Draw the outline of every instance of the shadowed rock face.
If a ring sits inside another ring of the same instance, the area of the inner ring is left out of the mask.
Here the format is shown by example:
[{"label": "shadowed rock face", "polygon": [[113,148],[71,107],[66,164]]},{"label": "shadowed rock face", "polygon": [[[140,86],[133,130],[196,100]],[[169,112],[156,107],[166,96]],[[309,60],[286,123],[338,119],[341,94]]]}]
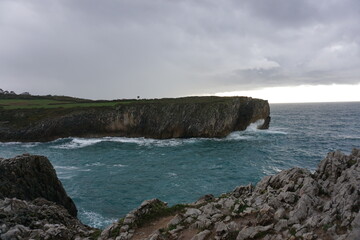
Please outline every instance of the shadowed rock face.
[{"label": "shadowed rock face", "polygon": [[[227,98],[215,97],[195,97],[189,98],[145,101],[119,105],[113,108],[100,108],[56,110],[52,109],[22,110],[7,110],[3,112],[5,125],[0,123],[0,141],[47,141],[65,137],[95,137],[110,136],[143,137],[162,139],[170,138],[211,137],[224,137],[234,131],[245,130],[247,126],[261,119],[268,119],[270,112],[268,101],[244,97],[231,97]],[[24,120],[20,127],[11,123],[13,118],[20,118]],[[268,128],[270,122],[266,121],[260,128]]]},{"label": "shadowed rock face", "polygon": [[71,198],[67,195],[61,183],[57,177],[55,170],[47,158],[42,156],[30,155],[24,155],[9,159],[0,159],[0,199],[6,198],[16,198],[24,200],[33,200],[37,198],[43,198],[49,201],[51,201],[63,206],[67,209],[72,216],[77,216],[77,209]]}]

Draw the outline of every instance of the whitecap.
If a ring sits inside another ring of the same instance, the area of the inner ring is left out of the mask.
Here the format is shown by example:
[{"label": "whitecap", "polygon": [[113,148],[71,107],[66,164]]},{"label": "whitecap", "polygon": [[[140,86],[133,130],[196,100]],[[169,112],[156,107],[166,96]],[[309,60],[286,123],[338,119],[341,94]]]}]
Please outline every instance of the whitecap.
[{"label": "whitecap", "polygon": [[80,218],[89,225],[96,228],[101,228],[105,226],[109,225],[117,221],[117,219],[113,218],[106,218],[101,215],[98,213],[91,211],[87,211],[83,209],[81,209],[80,214]]},{"label": "whitecap", "polygon": [[87,139],[83,138],[75,138],[70,141],[72,142],[62,144],[57,146],[53,146],[50,148],[65,149],[74,149],[81,148],[93,145],[103,141],[103,139],[95,138],[91,138]]},{"label": "whitecap", "polygon": [[98,162],[94,162],[96,163],[90,163],[84,165],[87,167],[100,166],[104,166],[105,164]]},{"label": "whitecap", "polygon": [[[160,147],[174,147],[186,144],[193,144],[200,141],[204,141],[211,140],[220,141],[223,139],[209,138],[194,138],[182,139],[178,138],[166,139],[156,139],[140,137],[140,138],[116,137],[104,137],[102,138],[64,138],[60,140],[56,140],[51,143],[60,145],[51,146],[50,148],[63,149],[75,149],[82,148],[90,146],[97,144],[101,142],[131,143],[136,144],[140,146],[153,147],[151,146]],[[68,142],[63,143],[67,140]]]},{"label": "whitecap", "polygon": [[1,142],[0,144],[5,146],[8,145],[14,145],[23,144],[20,142]]},{"label": "whitecap", "polygon": [[29,143],[23,143],[22,146],[28,148],[30,148],[38,146],[40,143],[38,142],[33,142]]},{"label": "whitecap", "polygon": [[77,170],[83,172],[88,172],[93,170],[90,169],[79,169],[81,170]]},{"label": "whitecap", "polygon": [[170,177],[177,177],[178,175],[177,174],[172,172],[168,172],[167,175]]},{"label": "whitecap", "polygon": [[283,170],[275,166],[266,166],[268,167],[263,167],[262,172],[266,175],[273,175],[278,173],[282,171]]},{"label": "whitecap", "polygon": [[[134,138],[118,137],[115,137],[111,138],[107,138],[108,141],[124,143],[132,143],[136,144],[140,146],[164,146],[163,143],[168,140],[160,140],[147,138]],[[161,141],[165,141],[163,142]]]},{"label": "whitecap", "polygon": [[356,140],[360,139],[360,136],[346,135],[342,135],[338,136],[344,139],[351,140]]},{"label": "whitecap", "polygon": [[266,129],[268,130],[257,130],[261,132],[261,133],[268,134],[276,134],[283,135],[287,135],[288,133],[284,131],[276,130]]},{"label": "whitecap", "polygon": [[244,133],[239,131],[235,131],[237,132],[233,132],[228,135],[225,139],[228,140],[247,140],[254,139],[254,137],[249,135],[244,135]]},{"label": "whitecap", "polygon": [[57,174],[59,179],[61,180],[66,179],[70,179],[74,177],[74,175],[63,175]]},{"label": "whitecap", "polygon": [[80,168],[73,166],[59,166],[55,165],[54,168],[57,169],[72,170],[76,170]]},{"label": "whitecap", "polygon": [[104,141],[113,142],[128,143],[132,143],[136,144],[140,146],[146,146],[167,147],[173,147],[185,144],[191,144],[197,141],[198,140],[192,139],[161,139],[141,138],[137,138],[117,137],[106,137],[105,136]]},{"label": "whitecap", "polygon": [[207,168],[211,170],[216,169],[221,169],[224,167],[220,164],[221,165],[218,165],[215,164],[210,166]]},{"label": "whitecap", "polygon": [[40,142],[2,142],[4,143],[0,143],[0,146],[11,146],[18,145],[22,147],[29,148],[34,147],[40,144]]},{"label": "whitecap", "polygon": [[118,164],[114,164],[113,167],[126,167],[128,165]]}]

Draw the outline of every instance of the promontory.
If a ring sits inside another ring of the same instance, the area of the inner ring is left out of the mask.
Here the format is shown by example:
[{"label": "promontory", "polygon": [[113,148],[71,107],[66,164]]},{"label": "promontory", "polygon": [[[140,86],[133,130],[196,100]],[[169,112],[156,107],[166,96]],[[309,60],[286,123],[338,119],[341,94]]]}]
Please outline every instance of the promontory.
[{"label": "promontory", "polygon": [[50,141],[58,138],[73,137],[96,137],[113,136],[158,138],[156,139],[201,137],[208,138],[227,136],[231,132],[244,130],[252,123],[263,120],[259,128],[267,128],[270,120],[270,109],[267,101],[248,97],[194,97],[140,100],[135,99],[130,100],[96,101],[65,97],[50,96],[2,95],[0,99],[0,141],[4,142],[15,141]]}]

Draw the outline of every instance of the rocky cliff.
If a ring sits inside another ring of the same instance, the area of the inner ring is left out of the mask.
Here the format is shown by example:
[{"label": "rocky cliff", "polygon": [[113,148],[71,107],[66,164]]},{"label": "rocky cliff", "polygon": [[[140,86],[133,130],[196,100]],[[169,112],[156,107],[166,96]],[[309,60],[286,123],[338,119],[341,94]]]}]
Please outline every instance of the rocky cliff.
[{"label": "rocky cliff", "polygon": [[[360,149],[354,149],[348,157],[340,152],[331,152],[319,165],[318,169],[313,173],[305,169],[295,168],[283,171],[276,175],[263,178],[257,185],[239,186],[233,191],[217,197],[206,195],[194,203],[177,205],[170,207],[165,203],[157,199],[145,201],[137,208],[118,221],[102,231],[83,225],[62,206],[41,198],[30,201],[8,198],[3,194],[0,200],[0,235],[2,239],[103,239],[121,240],[128,239],[190,239],[194,240],[217,239],[275,239],[346,239],[353,240],[360,239]],[[10,161],[15,169],[20,160],[8,159],[2,159],[0,165],[6,164]],[[33,156],[22,156],[14,159],[30,160]],[[6,171],[12,171],[8,167]]]},{"label": "rocky cliff", "polygon": [[270,111],[268,102],[263,100],[244,97],[188,97],[190,98],[167,99],[136,101],[124,104],[120,104],[114,107],[51,109],[24,109],[0,110],[0,141],[47,141],[65,137],[89,137],[112,136],[141,137],[157,138],[161,139],[170,138],[209,137],[224,137],[233,131],[244,130],[250,124],[262,119],[267,120],[260,128],[268,128]]},{"label": "rocky cliff", "polygon": [[76,217],[77,213],[77,209],[71,198],[66,193],[61,183],[57,177],[55,170],[47,158],[42,156],[28,155],[24,155],[9,159],[0,159],[0,198],[16,198],[24,200],[33,200],[37,198],[43,198],[61,205],[66,208],[71,215]]}]

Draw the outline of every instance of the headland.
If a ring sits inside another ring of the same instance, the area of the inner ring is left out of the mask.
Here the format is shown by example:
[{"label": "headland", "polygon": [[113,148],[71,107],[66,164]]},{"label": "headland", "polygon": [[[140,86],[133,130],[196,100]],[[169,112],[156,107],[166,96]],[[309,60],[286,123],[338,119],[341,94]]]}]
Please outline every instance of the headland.
[{"label": "headland", "polygon": [[5,142],[30,142],[51,141],[59,138],[74,137],[102,137],[109,136],[132,137],[142,137],[159,139],[200,137],[207,138],[219,138],[224,137],[234,131],[244,130],[252,123],[262,120],[264,121],[258,128],[263,129],[269,128],[270,116],[270,108],[267,101],[248,97],[193,97],[158,99],[135,99],[104,101],[96,101],[67,97],[0,94],[0,141]]}]

